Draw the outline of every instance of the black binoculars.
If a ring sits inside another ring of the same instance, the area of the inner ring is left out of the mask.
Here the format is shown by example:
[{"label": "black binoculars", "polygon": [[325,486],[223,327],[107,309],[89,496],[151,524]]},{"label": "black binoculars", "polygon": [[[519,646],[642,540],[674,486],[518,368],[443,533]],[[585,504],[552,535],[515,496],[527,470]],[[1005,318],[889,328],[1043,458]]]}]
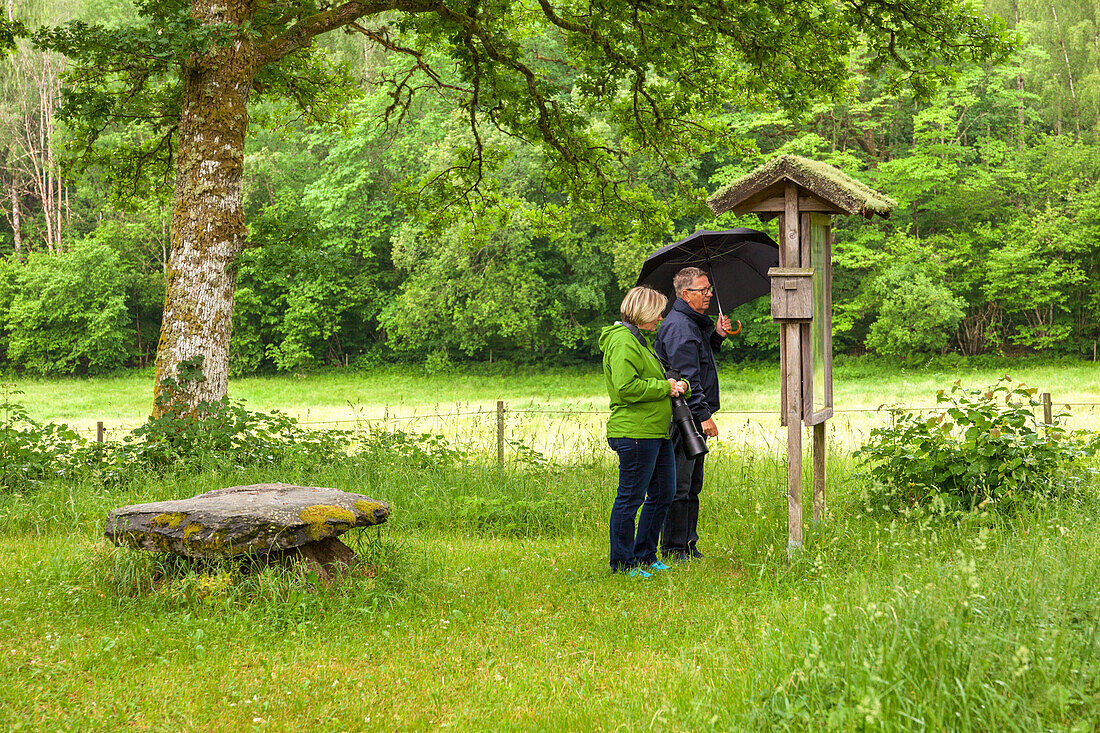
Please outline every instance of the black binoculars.
[{"label": "black binoculars", "polygon": [[[694,418],[683,396],[671,397],[672,416],[673,421],[680,432],[682,437],[682,446],[687,457],[693,459],[708,453],[706,443],[697,426]],[[665,373],[666,379],[680,380],[679,372],[669,369]]]}]

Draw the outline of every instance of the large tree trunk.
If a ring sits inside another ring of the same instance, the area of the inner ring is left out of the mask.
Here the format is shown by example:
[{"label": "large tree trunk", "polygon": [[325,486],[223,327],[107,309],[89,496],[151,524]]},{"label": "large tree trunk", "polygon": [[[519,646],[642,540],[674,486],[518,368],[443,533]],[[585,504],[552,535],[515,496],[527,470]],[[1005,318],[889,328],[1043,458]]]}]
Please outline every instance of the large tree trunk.
[{"label": "large tree trunk", "polygon": [[[168,411],[193,412],[201,402],[221,400],[227,395],[228,359],[235,285],[234,261],[243,249],[247,232],[242,217],[242,173],[245,135],[248,123],[247,104],[255,72],[254,44],[241,37],[226,48],[214,48],[202,58],[193,58],[184,71],[184,98],[179,130],[179,144],[171,228],[171,250],[166,275],[166,300],[157,354],[154,417]],[[216,0],[194,0],[193,11],[207,23],[239,21],[251,11],[243,2],[216,5]],[[203,381],[180,379],[179,364],[202,356]]]}]

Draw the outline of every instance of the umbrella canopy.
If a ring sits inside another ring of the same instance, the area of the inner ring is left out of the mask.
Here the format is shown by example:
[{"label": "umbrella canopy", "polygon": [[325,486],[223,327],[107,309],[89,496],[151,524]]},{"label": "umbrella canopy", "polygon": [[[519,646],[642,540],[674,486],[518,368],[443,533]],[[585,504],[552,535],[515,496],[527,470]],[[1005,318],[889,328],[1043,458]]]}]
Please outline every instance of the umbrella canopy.
[{"label": "umbrella canopy", "polygon": [[672,282],[677,272],[686,267],[697,267],[708,273],[715,294],[706,313],[714,315],[751,301],[770,292],[769,268],[778,266],[779,252],[777,243],[766,233],[746,228],[739,228],[723,231],[698,231],[682,240],[659,249],[645,260],[636,285],[646,285],[674,298]]}]

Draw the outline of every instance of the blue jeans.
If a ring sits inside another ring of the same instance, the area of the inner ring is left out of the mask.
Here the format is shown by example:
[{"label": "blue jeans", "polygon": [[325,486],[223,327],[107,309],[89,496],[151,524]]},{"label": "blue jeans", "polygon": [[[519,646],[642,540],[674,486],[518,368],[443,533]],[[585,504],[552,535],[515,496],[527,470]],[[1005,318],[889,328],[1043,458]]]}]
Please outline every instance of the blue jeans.
[{"label": "blue jeans", "polygon": [[[676,487],[675,460],[671,440],[664,438],[608,438],[608,444],[619,455],[619,484],[610,519],[610,564],[612,571],[620,571],[657,561],[656,553],[658,538]],[[636,533],[634,522],[641,506]]]}]

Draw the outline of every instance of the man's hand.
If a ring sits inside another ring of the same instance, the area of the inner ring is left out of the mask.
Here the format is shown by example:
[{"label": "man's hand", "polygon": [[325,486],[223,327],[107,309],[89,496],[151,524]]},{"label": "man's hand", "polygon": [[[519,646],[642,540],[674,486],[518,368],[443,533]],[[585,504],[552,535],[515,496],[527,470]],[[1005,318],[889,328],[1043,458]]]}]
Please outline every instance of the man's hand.
[{"label": "man's hand", "polygon": [[712,418],[709,418],[701,423],[701,427],[704,434],[709,437],[717,437],[718,431],[716,424]]},{"label": "man's hand", "polygon": [[720,337],[725,337],[732,332],[732,325],[728,316],[724,314],[719,314],[716,327],[716,331]]},{"label": "man's hand", "polygon": [[681,380],[668,379],[670,386],[670,397],[678,397],[683,395],[687,388],[687,383]]}]

